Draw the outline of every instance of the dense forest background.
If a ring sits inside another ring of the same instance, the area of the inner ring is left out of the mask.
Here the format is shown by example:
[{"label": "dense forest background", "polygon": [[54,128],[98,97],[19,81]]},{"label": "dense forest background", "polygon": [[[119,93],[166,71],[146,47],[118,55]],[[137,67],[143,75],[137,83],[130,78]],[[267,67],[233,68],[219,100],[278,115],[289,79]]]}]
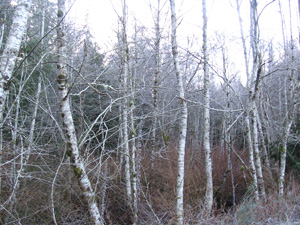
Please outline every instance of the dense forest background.
[{"label": "dense forest background", "polygon": [[[137,23],[128,23],[128,8],[125,0],[114,3],[122,5],[122,12],[118,16],[117,27],[112,28],[117,38],[109,50],[105,49],[94,38],[88,25],[77,27],[67,15],[72,11],[73,1],[23,0],[16,1],[2,0],[0,6],[0,224],[300,224],[300,160],[299,130],[300,126],[299,104],[300,64],[299,37],[294,35],[291,15],[295,9],[299,16],[298,8],[292,8],[289,1],[274,0],[269,2],[256,0],[242,1],[231,1],[237,12],[241,36],[234,40],[224,34],[206,35],[210,25],[207,20],[206,1],[202,0],[202,6],[199,10],[202,34],[195,48],[192,41],[181,46],[176,34],[180,21],[176,15],[175,1],[153,0],[149,7],[153,15],[153,26],[149,28]],[[276,44],[269,40],[263,40],[260,35],[259,18],[269,4],[277,4],[282,20],[282,42]],[[230,42],[237,42],[241,47],[240,57],[243,62],[243,69],[235,67],[229,54]],[[244,16],[240,11],[241,4],[248,4],[249,28],[243,25]],[[289,14],[283,14],[282,6],[289,8]],[[163,8],[168,10],[167,14],[161,12]]]}]

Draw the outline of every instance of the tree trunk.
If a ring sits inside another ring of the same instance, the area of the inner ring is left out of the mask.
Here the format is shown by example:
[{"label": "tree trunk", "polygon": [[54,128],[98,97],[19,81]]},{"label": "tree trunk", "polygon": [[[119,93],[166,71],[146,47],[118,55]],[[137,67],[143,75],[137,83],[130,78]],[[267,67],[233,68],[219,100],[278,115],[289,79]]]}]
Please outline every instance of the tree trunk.
[{"label": "tree trunk", "polygon": [[154,45],[155,55],[155,73],[153,87],[153,120],[152,139],[151,160],[151,169],[154,168],[155,155],[156,147],[157,147],[156,142],[156,135],[157,115],[157,107],[158,87],[158,80],[160,73],[160,43],[161,39],[160,28],[160,0],[158,0],[157,10],[157,14],[155,24],[155,41]]},{"label": "tree trunk", "polygon": [[3,40],[5,29],[5,23],[7,23],[3,21],[6,21],[7,17],[7,13],[5,12],[2,24],[0,30],[0,50],[2,48]]},{"label": "tree trunk", "polygon": [[284,192],[285,173],[286,165],[287,147],[288,141],[288,137],[292,123],[292,120],[289,120],[284,129],[284,134],[282,138],[282,140],[280,144],[280,165],[279,184],[279,196],[283,196]]},{"label": "tree trunk", "polygon": [[[256,169],[257,175],[257,179],[258,183],[259,193],[264,200],[266,200],[266,195],[265,190],[263,177],[262,168],[260,157],[260,153],[258,139],[258,125],[257,123],[258,115],[256,106],[254,106],[252,113],[253,113],[252,121],[253,137],[254,155]],[[255,104],[255,102],[253,103]]]},{"label": "tree trunk", "polygon": [[253,137],[252,141],[253,141],[254,156],[256,169],[258,186],[259,190],[259,193],[264,200],[266,200],[266,197],[263,177],[262,168],[260,157],[260,153],[258,141],[258,131],[257,122],[258,116],[256,103],[259,87],[261,72],[261,67],[262,65],[260,53],[258,49],[258,25],[257,4],[257,0],[250,0],[250,21],[251,19],[250,28],[250,44],[252,52],[253,63],[252,68],[252,73],[250,78],[248,82],[249,99],[248,104],[250,114],[252,117],[252,127],[253,131],[252,133]]},{"label": "tree trunk", "polygon": [[210,78],[208,66],[207,40],[207,25],[206,4],[206,0],[202,0],[203,12],[203,51],[204,57],[203,55],[204,65],[204,136],[203,143],[205,154],[205,160],[206,182],[206,186],[205,203],[206,213],[209,214],[211,213],[213,204],[213,190],[212,167],[211,150],[210,145],[210,91]]},{"label": "tree trunk", "polygon": [[[136,143],[137,131],[135,123],[135,99],[136,83],[135,85],[136,79],[136,70],[138,63],[138,57],[137,48],[135,45],[134,50],[134,63],[133,70],[131,78],[130,86],[131,96],[130,110],[131,140],[131,162],[132,187],[132,191],[133,203],[132,201],[133,209],[133,225],[139,224],[138,223],[138,189],[136,163],[136,154],[137,150]],[[137,38],[136,36],[137,32],[135,29],[135,37],[134,42],[137,43]]]},{"label": "tree trunk", "polygon": [[178,49],[176,37],[177,22],[176,21],[175,3],[174,0],[170,0],[171,12],[172,32],[172,36],[171,40],[172,44],[172,50],[174,66],[177,79],[178,86],[179,96],[181,102],[180,111],[181,109],[180,129],[178,153],[178,173],[177,178],[176,199],[177,201],[176,208],[177,224],[184,224],[184,207],[183,203],[184,185],[184,170],[185,162],[184,164],[185,156],[186,135],[187,131],[187,114],[188,116],[187,104],[185,99],[185,94],[183,80],[183,76],[180,72],[178,54]]},{"label": "tree trunk", "polygon": [[[283,196],[284,190],[286,164],[287,148],[290,131],[292,125],[295,118],[295,113],[297,101],[296,98],[296,94],[299,89],[299,76],[298,78],[298,82],[295,77],[295,73],[294,69],[291,69],[289,78],[288,76],[285,80],[289,79],[290,83],[288,92],[287,90],[287,86],[286,84],[284,88],[285,98],[285,115],[283,123],[283,127],[284,127],[280,145],[280,164],[279,185],[279,196]],[[291,52],[292,56],[291,57],[291,65],[294,65],[294,47],[292,43]]]},{"label": "tree trunk", "polygon": [[[269,156],[266,143],[265,138],[264,132],[262,126],[261,118],[258,113],[257,120],[257,126],[259,134],[262,144],[263,152],[263,156],[264,154],[263,158],[267,167],[267,169],[271,176],[271,168],[269,158]],[[262,102],[263,100],[261,99],[259,100],[260,104],[262,105],[261,101]],[[261,105],[261,111],[262,110],[263,110]],[[262,115],[261,113],[260,115]]]},{"label": "tree trunk", "polygon": [[79,153],[78,144],[69,100],[69,96],[68,79],[66,65],[66,49],[64,35],[65,30],[65,26],[63,21],[65,14],[65,0],[58,0],[58,13],[57,11],[58,21],[62,23],[60,23],[57,28],[57,45],[58,53],[57,66],[58,70],[57,81],[60,104],[60,108],[62,113],[62,118],[67,142],[67,146],[66,154],[70,157],[73,169],[74,174],[79,182],[82,193],[87,203],[91,219],[94,224],[98,225],[103,224],[102,218],[100,216],[99,209],[96,201],[96,197],[94,192],[90,181],[87,175],[85,167],[82,159]]},{"label": "tree trunk", "polygon": [[[285,173],[286,167],[286,161],[288,140],[290,132],[291,127],[295,118],[297,101],[296,96],[299,91],[300,81],[300,75],[296,76],[295,75],[296,72],[294,68],[296,68],[295,62],[294,49],[295,47],[293,41],[292,29],[291,8],[290,0],[289,1],[290,18],[291,38],[291,59],[290,66],[291,64],[291,69],[289,77],[285,78],[285,81],[289,80],[290,84],[287,92],[287,85],[284,86],[285,100],[284,105],[285,103],[285,115],[283,123],[284,127],[283,134],[281,139],[280,148],[280,163],[279,186],[279,196],[283,196],[284,192]],[[300,1],[298,1],[299,11],[300,13]]]},{"label": "tree trunk", "polygon": [[122,28],[122,60],[124,64],[123,65],[123,93],[124,97],[123,104],[123,144],[124,148],[125,166],[126,192],[129,206],[132,207],[132,192],[131,183],[130,162],[130,158],[129,140],[128,129],[129,125],[128,118],[128,112],[129,108],[128,103],[128,89],[130,86],[128,85],[129,73],[129,52],[127,40],[127,9],[126,0],[124,0],[123,3],[123,7]]},{"label": "tree trunk", "polygon": [[251,130],[250,124],[249,113],[247,109],[245,118],[246,126],[246,133],[248,145],[249,159],[250,169],[250,173],[252,177],[253,181],[253,187],[256,201],[259,201],[258,183],[257,180],[257,174],[255,165],[254,154],[252,143]]},{"label": "tree trunk", "polygon": [[227,168],[225,173],[223,182],[222,187],[224,187],[228,173],[230,173],[231,177],[232,192],[233,198],[233,210],[234,216],[235,218],[236,205],[235,184],[234,178],[233,167],[231,156],[231,149],[233,145],[233,143],[231,143],[231,130],[230,128],[232,115],[231,108],[231,103],[230,84],[230,80],[228,76],[227,78],[226,63],[226,59],[225,50],[222,46],[223,66],[223,77],[225,84],[224,92],[225,92],[227,104],[226,103],[226,108],[227,112],[224,112],[223,127],[223,133],[222,135],[223,145],[221,145],[223,152],[220,154],[223,154],[224,150],[226,151],[227,155]]}]

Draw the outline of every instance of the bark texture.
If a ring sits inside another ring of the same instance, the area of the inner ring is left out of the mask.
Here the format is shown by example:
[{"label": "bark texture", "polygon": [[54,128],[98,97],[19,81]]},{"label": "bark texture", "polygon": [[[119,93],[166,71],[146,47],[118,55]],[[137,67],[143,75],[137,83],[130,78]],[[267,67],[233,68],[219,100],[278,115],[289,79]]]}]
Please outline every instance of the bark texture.
[{"label": "bark texture", "polygon": [[172,36],[171,40],[172,44],[172,52],[175,71],[177,79],[178,89],[179,93],[179,97],[181,102],[180,111],[181,109],[180,129],[178,153],[178,171],[177,182],[176,199],[177,203],[176,204],[176,208],[177,224],[184,224],[184,207],[183,203],[184,185],[184,170],[185,148],[186,143],[187,123],[187,114],[188,116],[187,104],[185,100],[185,94],[183,80],[183,76],[180,72],[178,56],[178,49],[176,37],[176,29],[177,25],[176,18],[175,4],[174,0],[170,0],[171,12],[172,32]]},{"label": "bark texture", "polygon": [[129,128],[128,116],[128,112],[129,108],[128,103],[128,95],[129,81],[129,52],[127,40],[127,9],[126,0],[124,0],[123,3],[123,7],[122,28],[122,51],[123,73],[123,97],[124,95],[123,104],[123,122],[123,143],[125,162],[125,171],[126,189],[127,197],[129,205],[132,206],[132,193],[131,180],[130,165],[130,161],[131,155],[130,157],[129,141],[128,126]]},{"label": "bark texture", "polygon": [[210,214],[212,210],[213,202],[213,190],[212,167],[211,150],[210,145],[210,91],[209,89],[210,85],[210,76],[208,67],[208,63],[207,40],[207,23],[206,4],[206,0],[202,0],[203,20],[203,51],[204,57],[203,55],[204,61],[204,136],[203,143],[205,154],[205,160],[206,182],[206,186],[205,203],[206,213]]},{"label": "bark texture", "polygon": [[257,125],[258,116],[256,103],[259,87],[261,76],[261,65],[262,67],[261,56],[258,46],[259,42],[258,33],[258,23],[257,4],[257,0],[250,0],[250,22],[251,20],[250,27],[250,44],[252,52],[252,71],[250,79],[248,79],[248,87],[249,95],[248,106],[250,114],[252,117],[252,137],[253,135],[252,141],[254,142],[248,143],[253,145],[255,165],[256,169],[257,176],[257,180],[259,195],[264,199],[266,199],[264,183],[263,177],[262,168],[260,157],[260,151],[258,141],[258,123]]}]

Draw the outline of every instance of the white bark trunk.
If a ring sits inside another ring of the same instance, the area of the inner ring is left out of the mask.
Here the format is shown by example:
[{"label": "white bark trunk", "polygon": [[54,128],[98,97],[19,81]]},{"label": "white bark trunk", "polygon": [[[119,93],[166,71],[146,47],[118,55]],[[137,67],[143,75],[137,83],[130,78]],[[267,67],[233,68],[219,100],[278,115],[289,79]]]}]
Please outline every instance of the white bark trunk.
[{"label": "white bark trunk", "polygon": [[246,42],[243,29],[242,19],[240,9],[240,5],[239,0],[236,0],[237,9],[239,20],[240,31],[241,35],[241,39],[243,47],[244,58],[246,70],[246,75],[248,79],[249,77],[249,64],[247,52]]},{"label": "white bark trunk", "polygon": [[160,28],[160,0],[158,0],[157,10],[157,14],[155,24],[155,41],[154,45],[155,51],[155,71],[153,91],[153,108],[154,106],[153,115],[153,122],[152,139],[151,160],[151,169],[154,168],[156,146],[156,135],[157,115],[157,106],[158,86],[158,80],[160,73],[160,43],[161,39]]},{"label": "white bark trunk", "polygon": [[231,105],[230,84],[230,80],[227,76],[226,65],[226,55],[225,50],[222,46],[223,66],[223,77],[225,84],[225,91],[227,103],[226,106],[226,110],[229,112],[224,112],[223,133],[223,146],[222,146],[225,151],[226,149],[227,155],[227,169],[224,175],[224,179],[222,185],[223,187],[226,181],[227,174],[230,173],[231,177],[232,190],[233,200],[233,212],[235,217],[236,205],[235,184],[234,177],[232,161],[231,156],[231,149],[233,144],[231,140],[231,129],[228,128],[230,128],[232,115],[231,109]]},{"label": "white bark trunk", "polygon": [[7,14],[5,13],[7,12],[5,12],[3,20],[0,31],[0,50],[2,48],[3,38],[4,37],[5,25],[6,22],[3,21],[6,21]]},{"label": "white bark trunk", "polygon": [[[258,31],[257,16],[257,4],[256,0],[250,0],[250,18],[251,22],[250,27],[250,44],[252,52],[253,62],[251,76],[249,70],[249,64],[247,54],[246,42],[244,36],[243,32],[242,21],[240,11],[240,4],[238,0],[236,0],[237,9],[239,17],[240,29],[241,33],[241,37],[244,50],[244,57],[246,69],[247,80],[248,100],[246,108],[246,114],[245,118],[247,135],[251,175],[253,179],[253,182],[255,197],[258,202],[259,196],[258,187],[261,191],[261,195],[265,196],[264,185],[263,183],[262,170],[258,145],[257,119],[256,106],[256,98],[260,76],[260,60],[258,48],[258,36],[257,29]],[[252,117],[253,139],[252,136],[250,122],[250,114]]]},{"label": "white bark trunk", "polygon": [[[118,151],[117,154],[119,157],[120,162],[120,166],[122,167],[124,163],[124,153],[123,148],[124,150],[123,143],[124,140],[123,135],[123,127],[122,124],[119,130],[118,149],[117,147]],[[122,104],[118,107],[119,109],[119,118],[121,124],[123,121],[123,106]],[[122,84],[120,82],[120,88],[122,88]]]},{"label": "white bark trunk", "polygon": [[184,170],[185,162],[184,164],[185,154],[186,137],[187,129],[187,114],[188,116],[187,104],[185,100],[185,94],[183,80],[183,76],[180,72],[178,54],[178,49],[176,37],[176,30],[177,24],[176,19],[175,4],[174,0],[170,0],[171,11],[172,33],[172,51],[175,71],[177,79],[178,86],[179,96],[181,103],[181,113],[179,142],[178,155],[178,173],[177,180],[176,199],[177,201],[176,208],[177,224],[184,224],[184,207],[183,203],[184,199],[183,200],[184,194]]},{"label": "white bark trunk", "polygon": [[[280,164],[279,187],[279,196],[283,196],[284,192],[285,173],[286,167],[287,145],[291,127],[295,118],[296,108],[297,101],[296,96],[299,91],[300,81],[300,75],[295,76],[296,72],[292,67],[289,77],[285,79],[285,82],[288,78],[290,82],[288,94],[287,93],[287,88],[286,84],[284,88],[285,96],[285,120],[283,121],[284,127],[283,134],[281,140],[280,147],[281,153],[280,160]],[[291,64],[293,66],[295,62],[294,50],[294,46],[292,32],[291,8],[290,0],[289,1],[290,18],[291,38]],[[300,13],[300,1],[298,1],[298,9]]]},{"label": "white bark trunk", "polygon": [[104,215],[106,207],[105,201],[107,188],[108,184],[108,168],[107,168],[108,166],[107,159],[106,159],[104,167],[104,175],[103,173],[104,178],[102,179],[104,179],[103,183],[104,181],[102,188],[103,186],[101,196],[101,209],[100,214],[101,218],[104,218]]},{"label": "white bark trunk", "polygon": [[[267,149],[267,145],[266,145],[264,132],[262,127],[261,118],[258,114],[257,119],[257,126],[259,134],[262,144],[264,159],[265,163],[267,167],[268,171],[270,174],[271,176],[271,169],[270,164],[269,157]],[[261,101],[263,100],[259,100],[260,102],[260,104],[262,104]],[[261,110],[263,110],[262,108],[261,106]]]},{"label": "white bark trunk", "polygon": [[38,79],[38,85],[35,100],[34,110],[33,112],[31,124],[29,137],[28,140],[28,144],[27,153],[25,155],[24,164],[26,165],[28,163],[31,152],[31,151],[33,144],[34,136],[35,126],[37,115],[39,103],[39,99],[41,92],[41,76],[39,76]]},{"label": "white bark trunk", "polygon": [[292,120],[290,120],[286,126],[284,132],[284,134],[282,140],[280,144],[280,166],[279,183],[279,196],[283,196],[284,192],[285,173],[286,165],[287,148],[288,138],[290,131],[291,126],[292,124]]},{"label": "white bark trunk", "polygon": [[203,20],[203,51],[204,57],[203,55],[204,65],[204,136],[203,143],[205,154],[205,160],[206,182],[206,186],[205,203],[206,213],[209,214],[211,213],[213,204],[213,190],[212,167],[211,150],[210,145],[210,91],[210,76],[208,67],[208,63],[207,40],[207,25],[206,4],[206,0],[202,0]]},{"label": "white bark trunk", "polygon": [[256,102],[258,91],[260,81],[261,69],[261,60],[260,53],[258,49],[258,31],[257,0],[250,0],[250,18],[251,22],[250,33],[250,42],[252,53],[253,62],[252,69],[252,73],[250,79],[248,83],[249,99],[248,106],[249,104],[249,111],[252,117],[253,140],[254,156],[255,163],[257,176],[258,187],[260,196],[265,200],[266,200],[262,168],[260,157],[261,157],[259,148],[258,147],[258,137],[257,118],[258,116]]},{"label": "white bark trunk", "polygon": [[254,157],[254,153],[252,143],[251,130],[250,125],[249,112],[246,112],[245,123],[246,121],[246,133],[248,145],[249,159],[250,167],[250,171],[253,181],[253,187],[256,201],[259,201],[258,185],[257,180],[257,176],[255,164]]},{"label": "white bark trunk", "polygon": [[[295,91],[296,91],[293,87],[290,89],[291,97],[291,104],[293,104],[289,107],[289,111],[286,111],[286,116],[285,114],[286,119],[282,137],[281,139],[280,148],[280,165],[279,184],[279,196],[283,196],[284,192],[285,173],[286,167],[286,163],[287,149],[288,139],[290,132],[291,127],[293,123],[295,115],[295,104],[296,106],[295,97]],[[292,75],[291,80],[292,83],[296,82],[298,81],[295,81],[293,76]],[[292,84],[295,88],[294,84]]]},{"label": "white bark trunk", "polygon": [[[254,156],[257,175],[257,179],[259,191],[260,196],[265,200],[266,200],[266,196],[264,184],[262,169],[260,157],[260,153],[258,139],[258,134],[257,119],[258,115],[256,106],[254,106],[253,111],[252,123],[253,135]],[[255,102],[254,103],[255,105]]]},{"label": "white bark trunk", "polygon": [[128,200],[128,204],[131,208],[132,204],[132,196],[131,183],[130,162],[129,137],[128,132],[129,123],[128,122],[128,110],[129,106],[128,105],[127,90],[129,86],[128,84],[129,72],[129,52],[127,40],[127,9],[126,0],[124,0],[123,5],[122,32],[122,55],[124,64],[123,67],[123,92],[124,96],[123,107],[123,143],[124,147],[125,167],[126,192]]},{"label": "white bark trunk", "polygon": [[[135,62],[133,72],[131,78],[131,87],[130,85],[131,93],[130,113],[131,135],[131,159],[132,183],[133,211],[133,225],[139,224],[138,223],[138,193],[137,180],[136,161],[136,150],[137,152],[136,143],[136,134],[137,136],[134,117],[135,107],[135,92],[136,88],[135,85],[136,73],[136,69],[138,64],[138,60],[137,49],[135,45],[135,54],[134,58]],[[135,43],[137,43],[137,38],[135,35]],[[135,34],[137,34],[137,31],[135,31]]]},{"label": "white bark trunk", "polygon": [[[78,145],[73,119],[69,99],[68,79],[67,75],[66,62],[66,48],[65,44],[64,35],[65,30],[63,21],[57,26],[57,36],[58,58],[57,68],[58,68],[57,82],[60,101],[60,106],[62,114],[63,123],[65,131],[67,143],[67,150],[66,154],[70,157],[73,169],[74,174],[79,182],[82,193],[87,203],[91,219],[95,225],[99,225],[104,224],[100,216],[99,209],[96,201],[96,197],[94,192],[90,181],[87,175],[83,161],[79,153]],[[60,22],[65,15],[65,0],[58,0],[58,11],[57,15]]]},{"label": "white bark trunk", "polygon": [[[136,131],[134,130],[130,131],[133,133],[132,138],[132,150],[131,154],[132,166],[132,188],[133,194],[132,192],[133,202],[133,225],[138,224],[138,204],[137,185],[137,181],[136,162],[136,152],[135,137],[136,137],[135,133]],[[134,125],[133,120],[133,116],[131,118],[132,124],[133,126]],[[135,128],[132,126],[133,129]]]},{"label": "white bark trunk", "polygon": [[[39,101],[41,92],[42,78],[41,79],[42,74],[39,74],[38,79],[37,89],[35,99],[34,109],[31,123],[29,136],[28,140],[28,144],[27,153],[25,154],[24,165],[27,165],[31,152],[31,151],[33,144],[34,136],[35,126],[37,115],[39,105]],[[41,33],[40,36],[42,39],[44,35],[45,25],[45,5],[42,10]],[[43,67],[42,64],[43,61],[40,61],[41,65],[41,72]],[[41,44],[44,44],[44,41],[42,40]],[[23,170],[22,173],[24,172]]]},{"label": "white bark trunk", "polygon": [[[14,128],[12,131],[12,147],[13,155],[15,159],[12,163],[11,166],[11,173],[10,175],[11,183],[15,185],[13,185],[12,192],[7,202],[10,202],[10,211],[12,211],[13,205],[15,203],[16,197],[16,191],[17,193],[19,187],[19,183],[18,180],[20,179],[21,173],[20,173],[23,168],[23,151],[21,152],[20,163],[20,168],[16,170],[16,164],[18,164],[17,159],[18,159],[17,154],[18,148],[17,144],[18,126],[19,117],[20,101],[20,94],[22,90],[22,85],[19,86],[18,94],[16,98],[15,112],[14,119]],[[23,80],[24,76],[24,65],[22,68],[21,75],[21,79],[19,80]]]},{"label": "white bark trunk", "polygon": [[[125,166],[125,172],[126,188],[126,192],[129,204],[130,205],[131,205],[132,199],[131,182],[130,167],[130,156],[129,145],[128,126],[128,101],[126,97],[124,98],[123,109],[123,146],[124,150]],[[127,83],[126,79],[124,77],[124,88],[125,86],[125,82]]]}]

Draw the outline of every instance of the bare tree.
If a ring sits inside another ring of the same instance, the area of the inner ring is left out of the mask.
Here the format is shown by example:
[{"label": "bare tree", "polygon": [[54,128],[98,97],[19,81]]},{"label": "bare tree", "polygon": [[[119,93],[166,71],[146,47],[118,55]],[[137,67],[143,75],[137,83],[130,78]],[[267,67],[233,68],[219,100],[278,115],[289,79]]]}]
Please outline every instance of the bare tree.
[{"label": "bare tree", "polygon": [[[291,4],[290,0],[289,1],[289,6],[290,36],[291,34],[290,41],[290,48],[285,49],[288,60],[291,66],[290,70],[284,78],[284,85],[284,110],[283,129],[280,142],[280,163],[279,186],[279,196],[283,196],[284,192],[285,175],[286,169],[286,164],[288,141],[292,125],[294,121],[296,113],[297,95],[296,93],[299,91],[300,82],[299,81],[299,76],[300,75],[296,76],[295,63],[295,45],[293,39],[292,25],[291,10]],[[286,46],[286,43],[283,44]],[[279,3],[280,6],[280,0]],[[283,36],[284,38],[284,33]]]},{"label": "bare tree", "polygon": [[253,60],[251,77],[248,81],[249,101],[248,105],[249,109],[249,112],[252,117],[252,127],[253,143],[248,144],[253,144],[255,164],[256,168],[259,192],[262,198],[266,200],[266,196],[263,177],[262,168],[260,157],[259,143],[258,136],[258,112],[256,104],[257,95],[258,95],[259,84],[261,79],[262,71],[262,57],[259,51],[258,40],[259,42],[258,29],[258,23],[257,4],[257,0],[250,0],[250,20],[251,24],[250,31],[250,45],[251,47]]},{"label": "bare tree", "polygon": [[161,38],[160,17],[161,12],[160,5],[160,0],[158,0],[157,3],[157,11],[155,25],[155,40],[154,44],[155,58],[155,72],[153,88],[153,108],[154,106],[153,115],[152,141],[151,160],[151,168],[155,167],[154,166],[155,156],[156,146],[157,148],[156,141],[156,135],[157,115],[157,109],[158,89],[158,81],[161,71],[161,55],[160,48]]},{"label": "bare tree", "polygon": [[[250,171],[253,180],[254,190],[256,200],[259,200],[258,185],[257,178],[257,174],[255,166],[254,153],[252,143],[251,129],[250,124],[250,120],[249,116],[250,112],[248,108],[245,111],[246,134],[247,138],[249,155]],[[240,4],[239,0],[236,0],[237,9],[239,18],[240,29],[241,35],[241,41],[242,39],[244,57],[246,70],[247,80],[247,87],[249,86],[250,74],[249,64],[247,52],[246,41],[243,30],[242,20],[241,15],[240,8]]]},{"label": "bare tree", "polygon": [[177,178],[176,199],[177,201],[176,208],[177,224],[184,224],[184,207],[183,203],[184,185],[184,169],[185,165],[184,161],[185,157],[186,135],[187,131],[187,118],[188,114],[187,103],[185,99],[185,93],[183,79],[183,75],[180,71],[178,55],[178,50],[176,33],[177,27],[176,17],[175,4],[174,0],[170,0],[171,11],[172,33],[172,40],[171,38],[172,46],[172,51],[174,67],[177,80],[179,94],[178,98],[179,98],[181,102],[180,111],[181,109],[180,124],[179,133],[180,133],[179,137],[178,158],[178,174]]},{"label": "bare tree", "polygon": [[130,157],[129,140],[128,127],[129,129],[128,114],[129,109],[128,102],[128,89],[130,88],[129,81],[129,50],[127,40],[127,1],[125,0],[123,2],[123,15],[121,19],[122,27],[122,44],[121,42],[122,48],[122,52],[123,72],[122,77],[123,87],[123,109],[122,118],[123,130],[122,128],[123,144],[124,152],[123,152],[125,159],[125,171],[126,191],[129,206],[131,207],[132,205],[132,188],[131,184],[130,161]]},{"label": "bare tree", "polygon": [[206,182],[206,186],[205,203],[206,213],[210,214],[212,210],[213,202],[213,190],[212,167],[211,150],[210,145],[210,89],[209,91],[210,85],[210,76],[208,66],[208,62],[207,39],[207,21],[206,4],[206,0],[202,0],[203,20],[203,51],[204,57],[203,55],[204,65],[204,136],[203,143],[205,154],[205,160]]},{"label": "bare tree", "polygon": [[57,30],[57,47],[58,53],[57,68],[58,68],[57,75],[57,82],[59,94],[60,106],[67,143],[66,144],[66,154],[70,157],[73,169],[74,174],[79,182],[82,193],[87,203],[91,219],[93,223],[98,225],[103,224],[102,218],[100,216],[99,209],[97,203],[95,194],[93,191],[92,185],[88,176],[86,170],[82,157],[80,156],[76,134],[69,99],[69,92],[67,70],[66,65],[66,54],[65,31],[65,27],[64,18],[66,15],[65,4],[65,0],[58,0],[58,8],[57,15],[59,23]]}]

